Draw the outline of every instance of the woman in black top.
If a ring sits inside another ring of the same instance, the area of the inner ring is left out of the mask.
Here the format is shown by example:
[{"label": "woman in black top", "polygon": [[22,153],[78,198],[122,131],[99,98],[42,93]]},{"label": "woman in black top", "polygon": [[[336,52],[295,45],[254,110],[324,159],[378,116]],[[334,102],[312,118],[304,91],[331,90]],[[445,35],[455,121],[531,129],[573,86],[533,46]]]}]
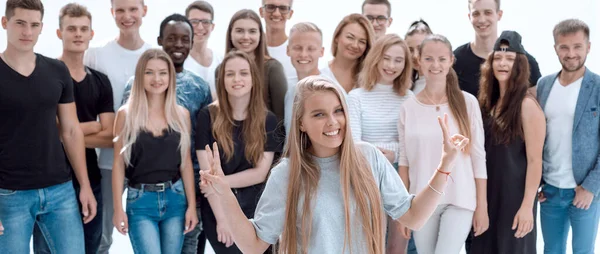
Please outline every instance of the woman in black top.
[{"label": "woman in black top", "polygon": [[[134,253],[180,253],[183,245],[184,234],[192,230],[198,222],[196,212],[193,170],[190,155],[190,116],[186,109],[176,104],[176,93],[175,88],[176,80],[174,66],[169,56],[160,49],[149,49],[141,56],[136,67],[135,77],[129,101],[119,109],[115,123],[114,163],[112,172],[114,211],[113,223],[119,232],[125,235],[128,231]],[[127,214],[123,210],[121,196],[125,175],[128,179]]]},{"label": "woman in black top", "polygon": [[495,43],[494,50],[488,57],[482,67],[479,98],[484,123],[487,170],[487,196],[489,216],[489,229],[481,235],[473,238],[470,249],[472,253],[490,254],[495,253],[527,254],[536,253],[536,211],[537,203],[536,196],[542,173],[542,155],[546,125],[544,115],[534,96],[528,93],[529,81],[529,64],[518,33],[505,30]]},{"label": "woman in black top", "polygon": [[[273,161],[275,152],[281,152],[281,144],[276,141],[274,132],[277,127],[277,119],[274,114],[268,111],[262,99],[263,93],[263,84],[260,80],[260,73],[254,61],[245,52],[234,50],[226,55],[219,69],[216,88],[218,100],[200,111],[197,118],[196,143],[196,149],[201,170],[209,169],[209,164],[205,147],[214,143],[218,142],[225,179],[234,192],[241,207],[248,218],[252,218],[259,198]],[[234,244],[231,235],[224,223],[228,211],[223,211],[218,203],[212,204],[204,197],[202,206],[210,209],[202,209],[202,221],[206,236],[216,253],[242,253]]]}]

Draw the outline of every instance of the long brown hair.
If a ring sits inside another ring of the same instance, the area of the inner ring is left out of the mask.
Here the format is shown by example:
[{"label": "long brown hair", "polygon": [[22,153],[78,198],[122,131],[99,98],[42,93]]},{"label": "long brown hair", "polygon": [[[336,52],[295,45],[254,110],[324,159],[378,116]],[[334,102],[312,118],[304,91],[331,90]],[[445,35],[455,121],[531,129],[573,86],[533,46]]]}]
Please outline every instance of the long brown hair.
[{"label": "long brown hair", "polygon": [[190,147],[190,137],[188,127],[189,117],[186,117],[184,111],[179,108],[176,97],[176,76],[173,62],[167,53],[160,49],[147,49],[140,57],[136,66],[134,79],[131,90],[131,94],[127,103],[121,107],[126,109],[127,115],[122,132],[117,134],[116,140],[122,137],[123,146],[120,152],[123,156],[124,161],[126,165],[131,165],[131,150],[136,141],[138,136],[141,131],[145,130],[149,122],[149,109],[147,95],[144,86],[144,75],[148,62],[153,59],[163,60],[167,65],[169,73],[169,83],[165,95],[164,113],[169,128],[180,133],[180,139],[179,146],[182,162],[180,166],[182,168],[186,167],[185,158],[191,154],[187,151]]},{"label": "long brown hair", "polygon": [[[460,89],[457,75],[453,68],[451,67],[446,77],[446,94],[451,112],[458,124],[460,133],[464,136],[470,139],[471,137],[470,121],[463,92]],[[444,36],[436,34],[433,34],[424,39],[419,50],[419,56],[422,57],[423,50],[428,43],[442,43],[447,46],[450,59],[454,59],[452,48],[452,46],[448,39]],[[468,144],[463,151],[468,152],[471,144]]]},{"label": "long brown hair", "polygon": [[[336,40],[340,35],[343,29],[346,25],[355,23],[360,25],[365,31],[367,35],[367,42],[364,53],[357,59],[357,63],[352,71],[353,76],[356,77],[362,68],[364,59],[365,59],[374,43],[375,34],[372,25],[365,16],[355,13],[344,17],[335,30],[332,42],[331,51],[333,56],[336,57],[337,53],[337,44],[338,44]],[[356,87],[356,82],[353,86]]]},{"label": "long brown hair", "polygon": [[234,14],[231,19],[227,29],[226,38],[226,49],[225,54],[226,54],[235,48],[232,42],[231,34],[233,30],[233,26],[235,22],[241,19],[249,19],[253,21],[257,24],[259,28],[260,38],[257,47],[253,52],[255,61],[260,74],[264,73],[264,64],[267,60],[271,59],[267,50],[266,41],[266,37],[262,25],[260,18],[257,13],[252,10],[248,9],[242,9]]},{"label": "long brown hair", "polygon": [[[320,170],[308,150],[311,144],[308,134],[300,130],[300,124],[304,114],[305,100],[318,92],[330,92],[336,94],[344,110],[345,119],[349,119],[346,102],[339,87],[333,84],[329,80],[315,76],[310,76],[298,82],[296,95],[293,104],[293,113],[290,132],[287,145],[282,156],[289,158],[289,177],[286,196],[288,201],[286,204],[285,221],[279,253],[294,254],[298,253],[298,242],[302,243],[300,253],[307,253],[311,231],[312,215],[312,206],[320,176]],[[347,121],[344,139],[340,148],[340,183],[343,195],[345,223],[345,235],[344,248],[352,243],[351,227],[356,221],[350,216],[352,208],[351,203],[351,197],[354,197],[356,207],[365,237],[367,254],[379,254],[384,253],[384,236],[385,222],[380,193],[371,169],[364,156],[354,144],[348,122]],[[301,226],[297,229],[298,213],[301,208]],[[298,207],[302,196],[303,202],[302,208]]]},{"label": "long brown hair", "polygon": [[[487,58],[481,69],[480,88],[478,97],[483,117],[492,119],[491,132],[495,142],[499,144],[507,144],[512,140],[517,137],[523,138],[523,133],[521,116],[522,100],[526,97],[529,84],[530,69],[527,57],[523,54],[517,54],[510,76],[506,86],[506,90],[501,102],[500,100],[500,90],[499,83],[494,74],[493,66],[494,58],[494,51]],[[499,103],[501,108],[496,108]]]},{"label": "long brown hair", "polygon": [[252,80],[252,85],[250,97],[250,103],[247,110],[247,117],[244,121],[242,129],[242,136],[245,144],[244,151],[244,157],[254,165],[256,165],[263,155],[266,137],[265,126],[266,123],[267,109],[262,96],[263,86],[260,78],[262,75],[255,64],[246,53],[238,50],[234,50],[227,53],[218,71],[216,88],[218,100],[209,105],[209,112],[213,120],[212,127],[212,134],[222,148],[227,162],[233,157],[234,148],[233,135],[234,120],[232,114],[232,107],[225,86],[224,76],[227,62],[232,59],[239,58],[244,60],[249,63]]},{"label": "long brown hair", "polygon": [[379,80],[380,74],[378,66],[387,50],[391,47],[395,45],[401,46],[404,52],[404,68],[401,73],[393,82],[393,89],[399,96],[404,96],[412,84],[411,75],[413,70],[412,67],[411,55],[407,45],[402,38],[395,34],[387,34],[377,40],[372,49],[366,57],[364,61],[364,66],[359,75],[359,85],[368,91],[373,89]]}]

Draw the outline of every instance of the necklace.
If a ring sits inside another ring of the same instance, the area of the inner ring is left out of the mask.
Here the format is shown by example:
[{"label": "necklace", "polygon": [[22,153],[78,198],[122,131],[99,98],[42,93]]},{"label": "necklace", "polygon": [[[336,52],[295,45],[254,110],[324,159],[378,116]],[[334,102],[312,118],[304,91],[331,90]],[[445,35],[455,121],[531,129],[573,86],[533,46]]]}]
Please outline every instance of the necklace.
[{"label": "necklace", "polygon": [[423,90],[424,93],[428,100],[436,106],[436,111],[440,111],[440,105],[442,101],[443,103],[443,101],[446,96],[442,97],[440,101],[440,103],[437,103],[431,99],[428,95],[427,91],[425,90]]}]

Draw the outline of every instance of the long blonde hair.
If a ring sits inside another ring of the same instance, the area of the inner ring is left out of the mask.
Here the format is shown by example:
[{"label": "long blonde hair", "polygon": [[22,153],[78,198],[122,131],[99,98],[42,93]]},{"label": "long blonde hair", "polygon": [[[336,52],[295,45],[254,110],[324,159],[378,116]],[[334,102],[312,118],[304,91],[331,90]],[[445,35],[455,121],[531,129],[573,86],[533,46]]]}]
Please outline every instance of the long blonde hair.
[{"label": "long blonde hair", "polygon": [[118,134],[117,139],[122,137],[123,147],[120,152],[123,156],[126,165],[131,165],[131,150],[133,145],[136,141],[140,131],[145,130],[148,123],[149,113],[149,108],[147,96],[144,86],[144,75],[147,64],[150,60],[155,59],[161,60],[167,63],[169,74],[169,81],[165,97],[165,117],[169,128],[176,132],[179,132],[181,136],[179,146],[182,162],[179,168],[184,168],[186,156],[190,156],[189,152],[190,144],[190,130],[188,130],[188,124],[190,120],[177,104],[176,97],[176,76],[173,63],[167,53],[160,49],[149,49],[141,55],[136,66],[135,76],[131,90],[131,94],[126,104],[122,106],[127,111],[127,116],[122,131]]},{"label": "long blonde hair", "polygon": [[[299,239],[301,244],[301,253],[306,253],[311,233],[312,213],[312,206],[320,176],[320,170],[308,150],[311,144],[308,134],[300,130],[301,119],[305,112],[304,105],[307,98],[317,92],[331,92],[337,95],[344,110],[345,119],[349,119],[347,107],[340,88],[330,81],[316,76],[310,76],[298,82],[296,95],[294,101],[290,135],[283,156],[289,158],[289,169],[290,175],[287,187],[287,197],[285,221],[279,253],[292,254],[298,253],[298,245]],[[380,254],[384,252],[384,237],[385,221],[379,189],[375,181],[371,168],[363,155],[355,145],[350,131],[349,124],[346,124],[345,136],[340,148],[340,184],[342,188],[345,222],[345,233],[344,248],[351,245],[352,241],[351,227],[356,221],[351,215],[351,196],[354,198],[365,238],[367,253],[372,254]],[[301,215],[301,227],[297,228],[296,223],[298,218],[299,202],[302,196],[304,197]]]},{"label": "long blonde hair", "polygon": [[[456,121],[459,127],[459,130],[462,135],[470,139],[471,135],[470,121],[467,109],[465,97],[459,86],[458,76],[452,66],[446,76],[446,94],[450,110]],[[443,43],[448,49],[451,59],[454,59],[452,48],[452,46],[448,39],[444,36],[436,34],[432,34],[424,39],[419,49],[419,56],[423,56],[422,52],[426,44],[434,42]],[[468,153],[471,144],[469,144],[465,147],[464,152]]]},{"label": "long blonde hair", "polygon": [[209,105],[209,110],[212,121],[212,134],[215,138],[223,150],[226,160],[229,161],[233,156],[234,149],[233,134],[234,120],[232,114],[232,108],[229,101],[229,97],[225,87],[225,82],[224,80],[227,62],[232,59],[241,58],[249,63],[252,82],[252,86],[250,96],[250,103],[247,110],[247,116],[242,128],[242,136],[245,144],[244,151],[245,158],[255,166],[263,156],[266,137],[266,131],[265,127],[266,123],[267,109],[263,99],[263,85],[261,77],[263,75],[259,71],[256,62],[251,59],[246,53],[235,49],[227,53],[218,71],[216,88],[218,100]]},{"label": "long blonde hair", "polygon": [[391,47],[395,45],[402,47],[404,54],[404,68],[401,73],[393,82],[393,89],[399,96],[404,96],[412,84],[411,76],[412,72],[412,66],[411,55],[408,46],[402,38],[395,34],[387,34],[377,40],[369,53],[365,58],[363,68],[359,75],[359,85],[368,91],[373,89],[377,83],[380,76],[378,66],[384,56],[385,52]]}]

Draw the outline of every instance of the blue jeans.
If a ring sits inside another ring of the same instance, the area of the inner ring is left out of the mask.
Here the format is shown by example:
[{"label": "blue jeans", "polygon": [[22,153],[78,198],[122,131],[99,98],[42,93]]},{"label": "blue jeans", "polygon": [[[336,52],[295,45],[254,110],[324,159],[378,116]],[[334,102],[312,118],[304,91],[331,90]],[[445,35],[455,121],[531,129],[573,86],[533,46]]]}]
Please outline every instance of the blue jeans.
[{"label": "blue jeans", "polygon": [[38,225],[52,253],[68,254],[73,253],[81,253],[84,247],[83,229],[79,207],[72,182],[67,182],[41,189],[27,190],[14,190],[0,189],[0,218],[5,229],[4,235],[0,235],[0,253],[23,254],[30,253],[30,241],[34,227],[34,223]]},{"label": "blue jeans", "polygon": [[[102,199],[101,184],[99,183],[92,186],[92,190],[95,198],[97,202],[97,213],[93,220],[86,224],[83,224],[85,248],[85,254],[97,254],[102,235]],[[35,254],[48,254],[52,253],[50,250],[44,237],[43,237],[39,227],[35,225],[33,235],[33,245]],[[80,192],[80,187],[76,184],[74,186],[77,196]],[[82,204],[78,202],[80,209]]]},{"label": "blue jeans", "polygon": [[588,210],[579,209],[572,205],[575,195],[575,189],[560,189],[547,184],[542,187],[546,200],[540,204],[541,227],[544,241],[544,254],[562,254],[566,253],[566,243],[570,226],[572,229],[572,250],[573,254],[594,254],[595,241],[598,230],[599,217],[600,213],[597,200],[595,199]]},{"label": "blue jeans", "polygon": [[187,209],[187,202],[183,184],[181,179],[170,187],[161,192],[150,192],[128,187],[127,192],[127,205],[126,210],[129,227],[129,236],[134,252],[142,254],[180,254],[182,250],[184,235],[185,213]]}]

